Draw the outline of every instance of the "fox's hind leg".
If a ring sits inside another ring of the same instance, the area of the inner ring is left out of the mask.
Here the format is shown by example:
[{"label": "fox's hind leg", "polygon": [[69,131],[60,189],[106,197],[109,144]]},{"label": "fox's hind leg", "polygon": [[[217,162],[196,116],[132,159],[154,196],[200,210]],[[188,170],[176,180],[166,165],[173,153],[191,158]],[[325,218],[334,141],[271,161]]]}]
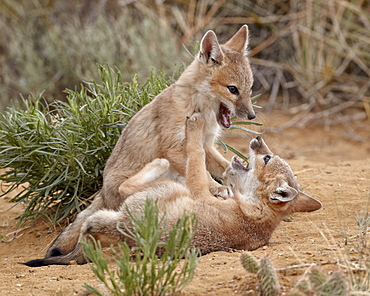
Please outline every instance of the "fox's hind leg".
[{"label": "fox's hind leg", "polygon": [[153,183],[162,177],[168,172],[170,165],[168,160],[158,158],[153,160],[153,161],[149,163],[142,169],[137,173],[123,182],[119,188],[119,193],[123,196],[129,196],[148,187],[153,185]]}]

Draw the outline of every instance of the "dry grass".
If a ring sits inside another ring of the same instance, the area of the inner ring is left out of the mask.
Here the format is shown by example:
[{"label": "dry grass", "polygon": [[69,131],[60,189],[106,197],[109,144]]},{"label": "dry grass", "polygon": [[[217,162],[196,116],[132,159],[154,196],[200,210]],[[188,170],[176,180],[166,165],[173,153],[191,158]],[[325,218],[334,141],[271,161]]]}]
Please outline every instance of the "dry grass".
[{"label": "dry grass", "polygon": [[[0,91],[2,95],[1,101],[6,105],[6,101],[10,98],[17,98],[21,94],[26,95],[30,93],[37,94],[45,89],[45,96],[55,99],[63,98],[63,89],[68,88],[72,89],[84,81],[98,80],[97,64],[107,64],[120,68],[124,81],[131,81],[136,72],[140,77],[146,78],[150,76],[152,68],[162,69],[169,74],[173,73],[175,63],[181,64],[186,59],[187,54],[180,50],[175,33],[168,27],[157,21],[157,17],[154,12],[147,11],[144,17],[139,10],[129,5],[121,6],[113,6],[108,2],[100,1],[101,7],[97,5],[88,5],[88,1],[80,1],[76,5],[74,1],[2,1],[0,5],[0,38],[2,46],[0,48]],[[113,13],[115,9],[119,9],[118,13]]]},{"label": "dry grass", "polygon": [[254,92],[267,94],[269,98],[268,110],[280,103],[284,107],[297,102],[304,104],[301,111],[292,123],[304,125],[309,122],[304,120],[306,113],[313,111],[317,114],[314,119],[332,118],[351,108],[359,108],[362,117],[369,116],[368,105],[370,94],[370,52],[370,5],[368,0],[286,0],[282,1],[236,0],[232,1],[218,0],[180,0],[162,1],[140,0],[135,1],[101,0],[92,2],[87,0],[76,2],[71,0],[61,1],[36,0],[32,1],[16,1],[4,0],[0,5],[0,36],[2,45],[0,49],[0,89],[3,102],[20,94],[38,93],[42,90],[57,98],[65,87],[72,88],[82,81],[95,79],[95,63],[107,63],[122,70],[124,80],[130,80],[134,73],[139,73],[141,77],[149,76],[151,68],[163,69],[170,74],[175,64],[189,63],[189,55],[182,49],[183,44],[190,47],[209,29],[214,29],[221,39],[228,38],[242,24],[248,23],[251,34],[250,56],[254,65],[255,81]]}]

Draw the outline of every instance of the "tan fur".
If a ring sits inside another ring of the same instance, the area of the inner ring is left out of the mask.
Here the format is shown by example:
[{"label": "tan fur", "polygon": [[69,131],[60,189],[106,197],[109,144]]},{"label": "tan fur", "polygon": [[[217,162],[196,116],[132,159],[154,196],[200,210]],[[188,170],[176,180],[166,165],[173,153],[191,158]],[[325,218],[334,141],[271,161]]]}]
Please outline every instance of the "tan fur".
[{"label": "tan fur", "polygon": [[[196,110],[203,113],[206,122],[202,130],[202,145],[206,153],[207,170],[213,177],[220,177],[229,164],[217,151],[214,147],[214,142],[220,131],[220,109],[221,103],[229,109],[231,115],[235,115],[241,118],[253,119],[255,116],[250,98],[251,87],[253,83],[252,73],[246,54],[246,49],[248,42],[248,29],[245,24],[225,45],[219,45],[216,35],[213,31],[208,31],[202,39],[199,54],[176,82],[161,93],[132,118],[124,130],[106,164],[103,175],[103,186],[91,205],[77,216],[76,220],[66,228],[62,232],[53,243],[47,252],[47,257],[57,254],[69,252],[77,242],[81,226],[87,218],[100,209],[108,209],[117,210],[127,196],[126,189],[120,185],[127,179],[137,173],[147,164],[157,158],[166,158],[170,164],[170,169],[167,175],[175,179],[179,176],[184,176],[186,165],[185,136],[185,125],[184,118],[191,115]],[[232,193],[227,187],[221,186],[208,176],[210,191],[217,196],[227,197]],[[239,94],[232,94],[227,86],[236,86]]]},{"label": "tan fur", "polygon": [[[300,191],[291,169],[285,161],[271,152],[260,136],[250,142],[251,168],[247,170],[235,156],[224,175],[225,182],[233,189],[235,199],[221,200],[216,198],[208,191],[208,180],[205,162],[206,156],[202,144],[203,129],[206,122],[204,117],[199,114],[194,114],[188,121],[186,137],[188,141],[185,145],[188,157],[186,163],[186,186],[174,181],[161,181],[160,178],[165,175],[169,168],[169,162],[164,159],[157,159],[147,165],[138,173],[124,182],[126,188],[141,189],[127,198],[118,211],[108,210],[102,210],[87,218],[81,229],[79,241],[85,241],[91,236],[100,240],[103,246],[126,240],[129,245],[134,244],[130,241],[117,230],[118,223],[130,228],[130,218],[127,209],[132,213],[140,213],[144,206],[145,200],[149,198],[157,201],[160,217],[166,210],[169,227],[174,224],[185,214],[195,213],[198,219],[198,226],[192,244],[204,254],[209,252],[233,249],[240,249],[253,250],[268,243],[273,232],[283,217],[294,212],[309,212],[321,208],[321,203],[315,199]],[[30,261],[24,264],[36,266],[54,264],[68,264],[72,259],[81,264],[86,263],[82,250],[81,244],[77,243],[76,247],[69,253],[65,255]],[[159,179],[152,180],[154,170]]]}]

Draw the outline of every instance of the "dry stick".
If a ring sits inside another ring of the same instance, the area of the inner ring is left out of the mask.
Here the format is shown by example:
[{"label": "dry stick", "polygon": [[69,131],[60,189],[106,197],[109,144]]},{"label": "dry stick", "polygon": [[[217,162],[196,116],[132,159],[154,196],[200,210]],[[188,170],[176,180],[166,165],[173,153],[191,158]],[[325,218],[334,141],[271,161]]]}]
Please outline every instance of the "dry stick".
[{"label": "dry stick", "polygon": [[314,171],[316,169],[312,168],[308,168],[306,169],[301,170],[293,173],[295,174],[293,175],[296,175],[310,171]]},{"label": "dry stick", "polygon": [[259,70],[260,69],[254,69],[254,75],[257,80],[261,83],[262,87],[266,90],[270,89],[270,85],[266,78],[265,77]]},{"label": "dry stick", "polygon": [[282,91],[283,101],[282,105],[284,110],[288,109],[290,101],[289,88],[289,83],[287,83],[287,82],[284,75],[283,74],[282,70],[281,81],[281,85]]},{"label": "dry stick", "polygon": [[287,122],[277,127],[273,128],[266,128],[268,129],[264,130],[272,133],[276,133],[280,132],[285,129],[294,126],[296,126],[298,122],[304,118],[312,109],[313,108],[313,104],[310,104],[303,110]]},{"label": "dry stick", "polygon": [[26,226],[26,227],[19,229],[16,230],[9,233],[5,235],[6,238],[10,237],[10,239],[7,239],[7,242],[9,242],[16,238],[17,238],[23,235],[23,233],[19,235],[17,234],[20,232],[21,232],[26,229],[30,228],[32,226]]},{"label": "dry stick", "polygon": [[274,133],[280,132],[285,129],[290,127],[295,126],[302,128],[306,127],[309,122],[316,121],[325,117],[327,117],[352,106],[356,104],[363,97],[365,93],[370,87],[370,81],[363,86],[354,100],[343,102],[343,103],[323,111],[314,114],[312,118],[308,121],[303,122],[303,118],[313,109],[313,104],[308,105],[305,109],[295,116],[289,121],[275,128],[265,129],[268,131]]},{"label": "dry stick", "polygon": [[[354,114],[342,115],[338,116],[330,121],[330,125],[334,125],[347,122],[354,121],[363,120],[367,118],[370,119],[370,116],[367,115],[366,112],[357,112]],[[363,142],[366,141],[365,139],[361,137],[351,129],[351,137],[355,137],[354,139],[357,141]]]},{"label": "dry stick", "polygon": [[360,261],[360,259],[356,258],[352,258],[354,259],[346,260],[338,260],[332,261],[316,262],[303,264],[299,264],[287,266],[286,267],[276,268],[276,271],[280,271],[279,272],[292,269],[303,268],[317,266],[328,265],[330,264],[335,265],[340,263],[344,263],[350,261]]},{"label": "dry stick", "polygon": [[268,60],[258,59],[260,58],[255,58],[251,57],[250,60],[252,64],[258,65],[266,67],[279,69],[289,71],[290,69],[291,68],[283,64],[280,64],[280,63]]},{"label": "dry stick", "polygon": [[370,121],[370,97],[364,97],[363,99],[363,103],[366,115],[368,117],[369,123]]},{"label": "dry stick", "polygon": [[262,17],[258,16],[242,17],[225,17],[221,19],[217,22],[227,24],[255,24],[256,22],[259,24],[263,24],[280,23],[294,20],[302,17],[302,13],[303,12],[299,11],[298,12],[294,12],[283,15],[271,15]]},{"label": "dry stick", "polygon": [[189,40],[193,38],[193,36],[197,33],[208,24],[212,21],[213,16],[216,14],[219,9],[226,1],[227,0],[219,0],[211,6],[207,13],[197,17],[195,23],[187,32],[184,32],[184,36],[180,39],[180,44],[186,44]]},{"label": "dry stick", "polygon": [[279,88],[280,85],[282,85],[283,70],[277,69],[277,73],[275,77],[271,92],[270,97],[266,110],[267,112],[271,111],[275,103]]},{"label": "dry stick", "polygon": [[[336,113],[342,110],[350,107],[354,105],[359,102],[370,87],[370,81],[362,87],[358,92],[358,94],[353,100],[344,102],[344,103],[338,105],[326,110],[316,113],[311,120],[315,121],[324,117],[327,117]],[[303,129],[307,124],[301,122],[298,126]]]},{"label": "dry stick", "polygon": [[[347,51],[351,51],[352,50],[350,46],[348,44],[346,40],[340,27],[339,22],[334,12],[334,4],[333,0],[332,0],[328,2],[329,6],[330,13],[331,19],[333,23],[334,29],[343,47],[344,45]],[[370,77],[370,70],[366,65],[366,64],[362,62],[360,58],[355,54],[353,58],[353,59],[360,68]]]},{"label": "dry stick", "polygon": [[282,29],[277,33],[273,33],[272,35],[250,51],[248,55],[250,56],[248,57],[252,57],[263,50],[269,46],[279,38],[284,36],[290,33],[291,29],[298,21],[301,17],[302,13],[297,13],[295,18]]}]

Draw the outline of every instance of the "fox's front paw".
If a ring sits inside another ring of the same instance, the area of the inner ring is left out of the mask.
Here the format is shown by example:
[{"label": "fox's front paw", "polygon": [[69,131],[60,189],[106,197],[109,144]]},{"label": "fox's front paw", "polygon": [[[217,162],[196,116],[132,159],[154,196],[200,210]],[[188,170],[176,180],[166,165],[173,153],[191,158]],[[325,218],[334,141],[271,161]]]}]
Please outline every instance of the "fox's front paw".
[{"label": "fox's front paw", "polygon": [[210,188],[210,192],[216,197],[220,197],[224,199],[233,198],[234,196],[232,191],[228,186],[220,185],[218,186],[211,186]]},{"label": "fox's front paw", "polygon": [[193,129],[198,129],[203,127],[205,121],[201,113],[193,113],[187,120],[187,124],[188,128]]}]

